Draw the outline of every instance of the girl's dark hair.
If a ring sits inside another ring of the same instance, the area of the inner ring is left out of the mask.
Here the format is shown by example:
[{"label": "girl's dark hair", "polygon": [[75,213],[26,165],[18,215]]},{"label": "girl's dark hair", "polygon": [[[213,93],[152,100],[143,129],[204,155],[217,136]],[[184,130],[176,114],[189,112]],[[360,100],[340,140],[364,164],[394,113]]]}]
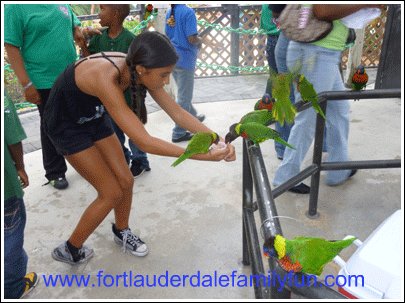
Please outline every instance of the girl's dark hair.
[{"label": "girl's dark hair", "polygon": [[146,86],[136,84],[137,75],[136,66],[140,65],[146,68],[159,68],[173,65],[177,62],[178,58],[176,51],[167,37],[161,33],[154,31],[156,32],[144,32],[135,37],[130,46],[126,58],[126,63],[129,68],[131,79],[132,103],[132,109],[144,124],[147,122],[147,115],[145,103],[146,91]]}]

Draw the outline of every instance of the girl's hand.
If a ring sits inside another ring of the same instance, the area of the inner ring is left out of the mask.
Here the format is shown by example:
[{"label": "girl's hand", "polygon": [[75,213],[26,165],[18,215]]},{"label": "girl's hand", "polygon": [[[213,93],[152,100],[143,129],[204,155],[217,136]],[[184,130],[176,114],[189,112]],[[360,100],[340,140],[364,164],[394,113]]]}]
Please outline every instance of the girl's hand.
[{"label": "girl's hand", "polygon": [[225,148],[221,147],[219,144],[209,149],[211,150],[207,153],[208,159],[208,160],[213,161],[220,161],[225,159],[229,152],[229,149],[227,145]]},{"label": "girl's hand", "polygon": [[25,90],[24,95],[24,96],[26,100],[27,101],[37,105],[40,104],[41,104],[41,97],[39,93],[36,88],[32,85]]},{"label": "girl's hand", "polygon": [[224,159],[227,162],[235,161],[236,160],[235,147],[231,144],[227,144],[228,149],[229,147],[229,152]]}]

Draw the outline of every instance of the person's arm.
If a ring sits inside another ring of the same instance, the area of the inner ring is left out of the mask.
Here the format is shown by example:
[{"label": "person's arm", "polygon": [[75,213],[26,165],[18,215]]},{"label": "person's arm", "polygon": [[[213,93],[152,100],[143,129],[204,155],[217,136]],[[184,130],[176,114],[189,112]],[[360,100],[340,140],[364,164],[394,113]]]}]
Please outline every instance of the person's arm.
[{"label": "person's arm", "polygon": [[10,145],[8,145],[9,150],[12,158],[15,164],[16,169],[22,183],[22,187],[24,188],[28,186],[29,184],[28,176],[27,175],[25,169],[23,155],[23,149],[22,142],[18,142],[18,143]]},{"label": "person's arm", "polygon": [[189,36],[188,39],[189,43],[190,43],[198,47],[199,48],[201,48],[202,43],[202,39],[196,34],[196,35]]},{"label": "person's arm", "polygon": [[380,8],[382,6],[379,4],[357,4],[353,5],[339,4],[329,4],[319,5],[315,4],[313,7],[313,12],[315,17],[320,20],[331,21],[343,18],[356,12],[361,9],[369,7],[376,7]]},{"label": "person's arm", "polygon": [[[206,126],[175,102],[163,88],[155,90],[149,92],[152,97],[159,105],[171,118],[175,122],[181,127],[190,131],[193,133],[200,132],[214,132]],[[229,152],[225,160],[228,161],[232,161],[236,159],[234,145],[228,144],[229,148]],[[221,141],[225,142],[224,140],[221,136]]]},{"label": "person's arm", "polygon": [[[102,101],[111,117],[117,124],[143,152],[164,156],[177,157],[184,153],[184,149],[176,145],[152,136],[146,131],[143,124],[133,112],[126,104],[123,92],[116,82],[112,85],[111,77],[105,74],[98,77],[99,81],[96,80],[94,89],[97,93],[97,97]],[[206,154],[199,154],[192,157],[191,159],[213,161],[221,161],[229,154],[229,148],[224,149],[215,149]],[[204,131],[211,131],[207,128],[204,128]]]},{"label": "person's arm", "polygon": [[24,96],[27,101],[36,104],[41,104],[41,98],[39,93],[34,85],[31,81],[26,71],[23,59],[19,48],[10,44],[5,43],[5,47],[10,64],[16,75],[20,83],[24,89]]}]

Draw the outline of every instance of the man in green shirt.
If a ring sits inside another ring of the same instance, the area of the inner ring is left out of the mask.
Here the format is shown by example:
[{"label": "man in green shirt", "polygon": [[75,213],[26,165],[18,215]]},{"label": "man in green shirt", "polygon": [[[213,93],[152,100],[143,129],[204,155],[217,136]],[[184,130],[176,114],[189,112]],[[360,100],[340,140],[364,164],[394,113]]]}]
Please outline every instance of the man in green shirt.
[{"label": "man in green shirt", "polygon": [[67,168],[64,157],[58,154],[44,131],[43,122],[43,112],[51,89],[57,77],[68,65],[76,60],[77,55],[74,40],[81,46],[85,45],[84,38],[79,27],[80,22],[72,12],[68,4],[26,4],[20,5],[6,4],[4,15],[4,40],[8,58],[13,69],[20,83],[23,87],[26,100],[37,105],[41,119],[41,141],[45,176],[56,189],[65,189],[68,185],[65,175]]},{"label": "man in green shirt", "polygon": [[24,297],[35,287],[38,282],[37,274],[33,272],[26,274],[28,257],[23,248],[24,235],[24,231],[26,220],[26,213],[23,198],[23,193],[22,186],[25,187],[29,184],[28,177],[24,168],[22,143],[21,142],[26,136],[18,117],[13,103],[6,94],[4,98],[4,199],[4,290],[6,299],[16,299]]}]

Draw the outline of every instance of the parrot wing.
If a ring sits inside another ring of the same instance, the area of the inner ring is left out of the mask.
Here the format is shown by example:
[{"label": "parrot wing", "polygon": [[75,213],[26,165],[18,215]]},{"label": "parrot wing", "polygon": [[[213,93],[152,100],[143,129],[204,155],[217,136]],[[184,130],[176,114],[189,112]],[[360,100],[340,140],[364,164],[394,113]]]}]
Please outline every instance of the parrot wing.
[{"label": "parrot wing", "polygon": [[244,124],[245,123],[256,122],[263,125],[268,125],[272,120],[272,113],[269,111],[265,109],[261,110],[256,110],[248,113],[241,118],[240,123]]},{"label": "parrot wing", "polygon": [[286,253],[290,258],[292,263],[298,262],[302,267],[302,272],[309,274],[321,275],[326,264],[332,261],[334,257],[340,253],[340,251],[352,244],[355,239],[354,237],[344,240],[330,241],[320,238],[301,237],[297,237],[292,240],[286,240]]},{"label": "parrot wing", "polygon": [[272,139],[282,144],[291,148],[295,149],[294,147],[289,144],[281,138],[279,133],[268,127],[258,123],[254,122],[249,122],[251,123],[245,123],[241,125],[240,130],[242,137],[246,137],[248,138],[256,144],[262,143],[263,142],[269,139]]},{"label": "parrot wing", "polygon": [[300,79],[298,83],[298,90],[300,93],[303,100],[303,101],[308,102],[310,101],[312,106],[317,113],[319,113],[326,121],[326,117],[318,103],[318,97],[312,83],[308,81],[304,75],[300,75]]}]

